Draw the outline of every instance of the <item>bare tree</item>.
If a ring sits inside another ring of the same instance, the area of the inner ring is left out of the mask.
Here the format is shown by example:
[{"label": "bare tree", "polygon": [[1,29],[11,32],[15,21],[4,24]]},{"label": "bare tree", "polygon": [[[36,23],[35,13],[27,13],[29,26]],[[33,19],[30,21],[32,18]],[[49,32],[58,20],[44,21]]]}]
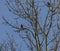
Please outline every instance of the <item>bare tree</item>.
[{"label": "bare tree", "polygon": [[17,46],[19,46],[16,42],[12,34],[10,38],[10,35],[7,33],[8,38],[7,41],[3,41],[3,43],[0,43],[0,51],[18,51],[16,50],[20,51],[22,50],[18,48],[20,47]]},{"label": "bare tree", "polygon": [[[51,0],[47,1],[41,0],[43,1],[39,0],[6,0],[7,5],[6,3],[8,9],[10,9],[8,10],[19,17],[14,18],[16,19],[14,20],[20,20],[21,17],[24,21],[27,21],[26,25],[24,24],[20,24],[18,27],[16,23],[16,25],[14,25],[7,20],[5,20],[7,19],[3,17],[3,19],[5,22],[7,24],[16,30],[13,31],[21,34],[18,35],[25,41],[26,45],[27,46],[29,50],[27,51],[58,51],[59,50],[60,51],[59,49],[60,47],[58,44],[60,44],[60,37],[59,39],[60,35],[60,24],[59,26],[60,22],[59,24],[60,20],[59,14],[60,10],[59,11],[60,7],[59,9],[60,5],[59,2],[56,0]],[[24,34],[23,36],[21,32],[24,32]]]}]

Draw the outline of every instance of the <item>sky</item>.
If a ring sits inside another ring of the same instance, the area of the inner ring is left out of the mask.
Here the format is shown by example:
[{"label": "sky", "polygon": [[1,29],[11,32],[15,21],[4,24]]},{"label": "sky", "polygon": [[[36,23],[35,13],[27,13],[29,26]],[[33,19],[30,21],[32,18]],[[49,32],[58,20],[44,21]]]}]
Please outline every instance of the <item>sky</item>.
[{"label": "sky", "polygon": [[[27,51],[26,45],[24,43],[20,38],[19,40],[19,37],[16,32],[15,34],[13,31],[13,29],[12,29],[7,25],[2,23],[4,22],[2,19],[3,16],[12,23],[14,24],[14,22],[13,18],[17,17],[17,15],[15,15],[8,11],[8,9],[6,5],[5,0],[0,0],[0,43],[4,43],[2,42],[7,41],[8,36],[6,36],[7,31],[9,34],[9,35],[14,34],[14,39],[15,39],[17,43],[24,44],[21,46],[24,46],[20,48],[22,48],[22,51],[26,51],[25,50]],[[22,19],[19,20],[21,24],[21,21],[23,25],[24,23],[26,25]],[[43,16],[41,15],[42,17],[40,20],[42,21],[45,14]],[[43,11],[41,14],[44,12],[48,9],[46,9],[44,10]],[[43,9],[45,8],[41,8]],[[41,24],[43,24],[42,22]]]},{"label": "sky", "polygon": [[[19,43],[24,44],[20,46],[24,46],[20,48],[25,48],[21,50],[23,51],[27,50],[25,45],[23,41],[21,40],[17,34],[18,33],[14,33],[13,30],[14,29],[11,29],[8,25],[4,24],[3,25],[4,21],[2,19],[3,15],[7,20],[11,21],[10,20],[12,21],[10,22],[14,24],[14,22],[13,18],[17,17],[17,16],[8,11],[8,9],[6,5],[5,0],[0,0],[0,43],[6,42],[8,40],[8,36],[6,36],[6,33],[9,33],[10,36],[14,34],[14,38],[16,42],[16,43],[21,44]],[[21,18],[20,22],[20,24],[22,20],[23,21]]]},{"label": "sky", "polygon": [[[15,24],[14,20],[12,19],[19,16],[15,15],[8,11],[8,9],[6,5],[5,0],[0,0],[0,43],[4,43],[2,42],[7,41],[8,36],[6,36],[7,31],[9,34],[9,35],[14,34],[14,39],[15,39],[17,43],[19,43],[23,44],[22,47],[23,45],[22,50],[22,51],[26,51],[25,50],[27,51],[25,44],[24,43],[20,38],[19,40],[19,37],[16,32],[15,34],[13,31],[13,29],[12,29],[7,25],[3,24],[4,21],[2,19],[3,16],[12,23]],[[46,15],[46,13],[44,14],[42,13],[46,12],[47,9],[43,10],[44,8],[41,9],[44,11],[42,11],[40,16],[43,16],[40,18],[42,19],[38,19],[42,21],[44,16]],[[19,20],[21,24],[21,22],[26,25],[22,19]],[[43,23],[44,22],[40,23],[43,24]],[[42,15],[42,14],[43,14],[44,15]],[[23,48],[24,48],[24,49],[23,50]]]},{"label": "sky", "polygon": [[[8,11],[8,9],[6,5],[5,0],[0,0],[0,43],[4,43],[2,42],[7,41],[8,36],[6,36],[7,31],[9,34],[10,35],[14,34],[14,39],[15,39],[17,43],[19,43],[23,44],[22,47],[23,45],[22,50],[22,51],[26,51],[25,50],[27,51],[25,44],[24,43],[19,37],[16,32],[13,32],[14,29],[10,29],[12,28],[7,25],[2,23],[4,23],[4,21],[2,19],[3,16],[12,23],[15,24],[14,20],[15,22],[15,20],[12,19],[19,16],[15,15]],[[46,11],[47,9],[42,8],[43,12],[42,10],[40,17],[41,15],[42,17],[40,20],[42,21],[43,20],[43,16],[44,18],[46,14]],[[26,25],[27,24],[23,22],[25,21],[21,19],[20,21],[19,19],[20,23],[21,23]],[[45,11],[45,14],[42,13],[44,13]],[[44,23],[40,23],[42,24]],[[43,11],[43,9],[44,9],[44,10]],[[42,14],[43,14],[43,15],[42,16]],[[50,38],[51,38],[51,37],[50,36]],[[23,50],[23,48],[24,48],[24,49]]]}]

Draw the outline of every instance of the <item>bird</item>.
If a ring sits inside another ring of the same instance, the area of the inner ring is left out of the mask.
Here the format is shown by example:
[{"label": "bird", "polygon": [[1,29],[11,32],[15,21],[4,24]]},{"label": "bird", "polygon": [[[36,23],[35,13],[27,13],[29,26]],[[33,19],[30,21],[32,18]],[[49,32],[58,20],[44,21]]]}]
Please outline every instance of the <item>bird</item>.
[{"label": "bird", "polygon": [[52,7],[54,5],[52,3],[48,2],[47,1],[47,5],[48,7]]},{"label": "bird", "polygon": [[20,33],[19,32],[24,29],[22,23],[19,28],[16,30],[14,31],[16,32]]},{"label": "bird", "polygon": [[23,30],[27,29],[21,24],[21,25],[20,29]]},{"label": "bird", "polygon": [[23,25],[21,23],[21,28],[23,28]]}]

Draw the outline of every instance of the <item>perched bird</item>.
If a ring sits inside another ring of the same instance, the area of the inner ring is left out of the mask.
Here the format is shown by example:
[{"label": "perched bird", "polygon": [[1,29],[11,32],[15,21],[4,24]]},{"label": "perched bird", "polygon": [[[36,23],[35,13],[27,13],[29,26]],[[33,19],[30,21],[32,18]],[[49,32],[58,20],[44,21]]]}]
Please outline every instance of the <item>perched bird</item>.
[{"label": "perched bird", "polygon": [[21,23],[21,28],[23,28],[23,25]]},{"label": "perched bird", "polygon": [[14,31],[17,32],[19,33],[22,29],[23,31],[23,25],[21,24],[19,28],[16,30]]},{"label": "perched bird", "polygon": [[25,30],[24,26],[21,24],[21,28],[20,26],[21,30]]},{"label": "perched bird", "polygon": [[48,7],[52,7],[54,5],[52,3],[48,2],[47,1],[47,5]]}]

